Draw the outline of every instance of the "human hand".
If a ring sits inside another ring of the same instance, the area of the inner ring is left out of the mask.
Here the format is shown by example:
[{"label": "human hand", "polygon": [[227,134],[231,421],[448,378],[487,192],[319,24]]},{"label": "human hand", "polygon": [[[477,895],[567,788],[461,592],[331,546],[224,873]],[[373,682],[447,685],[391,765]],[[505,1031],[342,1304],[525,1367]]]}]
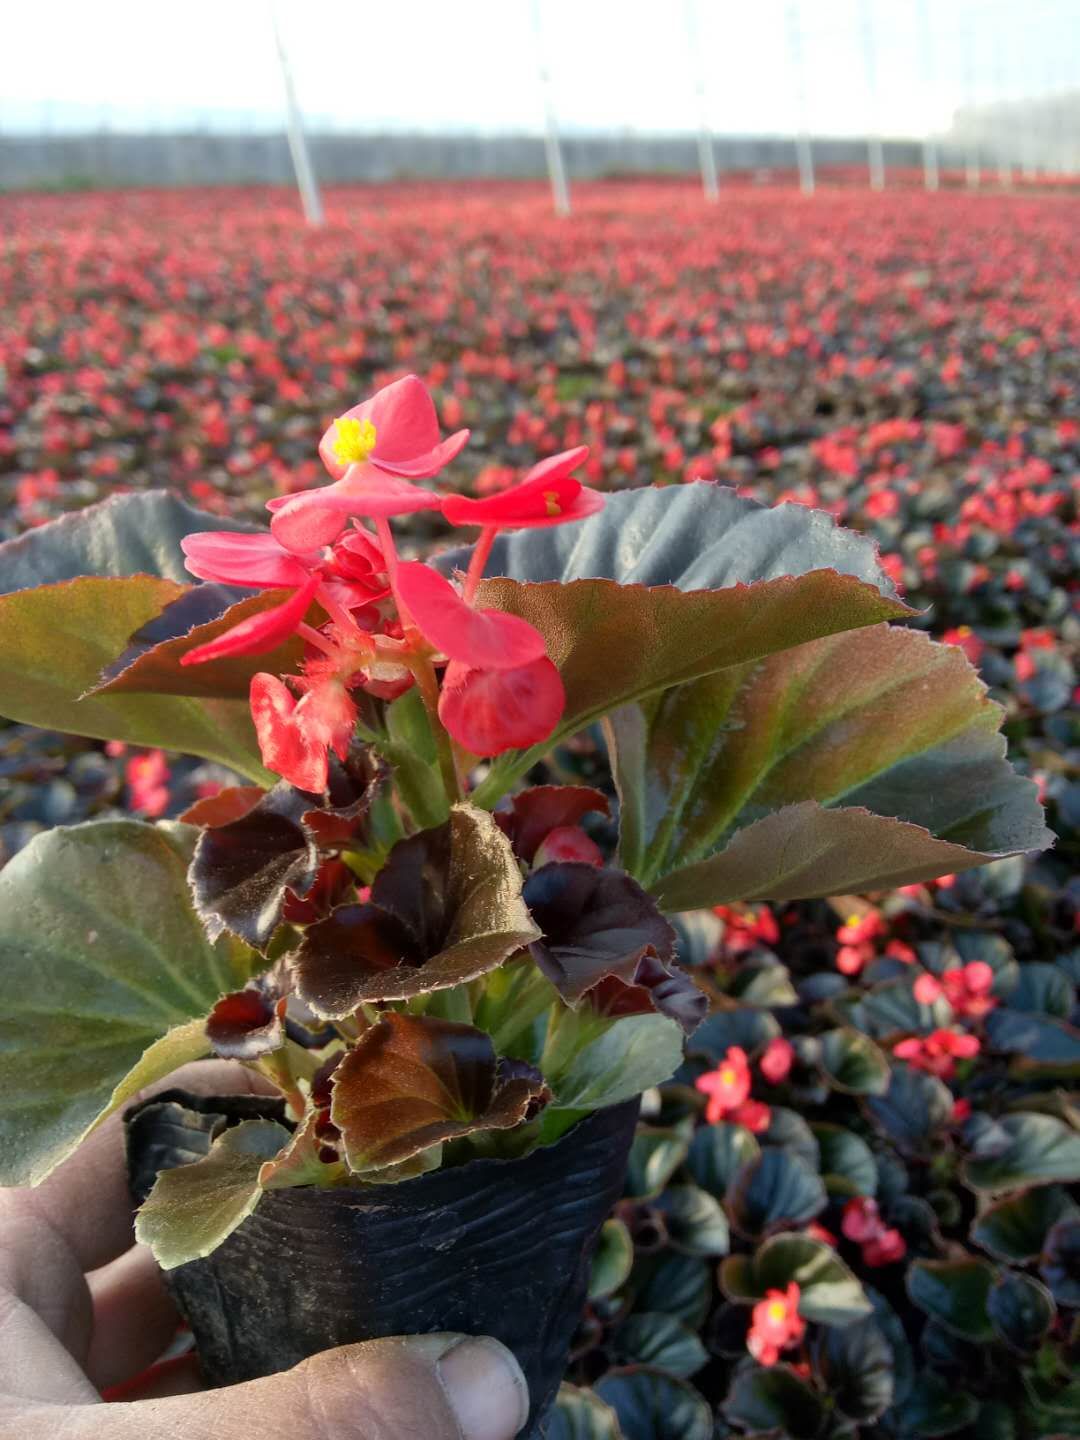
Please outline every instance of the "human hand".
[{"label": "human hand", "polygon": [[[192,1357],[164,1371],[134,1398],[105,1405],[99,1391],[137,1378],[165,1351],[179,1318],[149,1251],[132,1244],[132,1207],[127,1188],[121,1122],[114,1116],[37,1190],[0,1190],[0,1440],[245,1440],[402,1440],[513,1440],[529,1411],[525,1380],[511,1353],[495,1340],[446,1334],[380,1340],[329,1351],[277,1375],[218,1390],[202,1389]],[[192,1067],[170,1081],[207,1094],[251,1090],[249,1071],[215,1062]]]}]

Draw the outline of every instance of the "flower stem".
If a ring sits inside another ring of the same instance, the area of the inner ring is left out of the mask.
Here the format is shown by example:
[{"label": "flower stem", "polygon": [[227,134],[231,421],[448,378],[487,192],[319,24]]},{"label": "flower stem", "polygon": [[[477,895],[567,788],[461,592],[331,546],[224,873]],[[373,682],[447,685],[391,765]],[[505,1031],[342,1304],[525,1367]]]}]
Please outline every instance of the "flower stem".
[{"label": "flower stem", "polygon": [[495,538],[498,532],[495,526],[483,528],[474,548],[470,561],[463,590],[463,598],[467,604],[472,604]]},{"label": "flower stem", "polygon": [[402,656],[403,663],[407,664],[413,675],[426,710],[437,750],[440,771],[448,798],[452,804],[464,797],[450,737],[441,722],[438,712],[439,689],[434,667],[428,657],[413,651]]},{"label": "flower stem", "polygon": [[297,633],[307,642],[328,656],[335,658],[337,653],[332,643],[323,636],[320,631],[303,621],[298,627]]}]

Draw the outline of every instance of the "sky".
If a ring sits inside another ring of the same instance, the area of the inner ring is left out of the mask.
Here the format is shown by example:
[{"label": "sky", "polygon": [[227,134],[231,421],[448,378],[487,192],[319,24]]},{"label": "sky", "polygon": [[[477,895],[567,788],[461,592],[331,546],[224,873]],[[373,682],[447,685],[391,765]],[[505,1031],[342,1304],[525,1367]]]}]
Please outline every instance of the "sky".
[{"label": "sky", "polygon": [[[551,101],[565,131],[688,132],[703,115],[718,134],[790,134],[803,123],[812,133],[917,135],[947,129],[954,111],[965,104],[1080,89],[1080,0],[611,0],[276,0],[302,110],[311,129],[536,132],[543,126],[542,61],[548,65]],[[0,132],[95,129],[277,129],[282,123],[282,86],[267,0],[189,0],[168,7],[159,0],[10,0],[0,7]]]}]

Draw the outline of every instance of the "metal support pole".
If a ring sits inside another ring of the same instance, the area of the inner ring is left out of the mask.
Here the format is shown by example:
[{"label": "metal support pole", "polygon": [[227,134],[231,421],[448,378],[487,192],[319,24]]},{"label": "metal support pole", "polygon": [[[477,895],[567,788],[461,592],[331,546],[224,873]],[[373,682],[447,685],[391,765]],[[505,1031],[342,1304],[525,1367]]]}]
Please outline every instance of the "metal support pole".
[{"label": "metal support pole", "polygon": [[533,17],[539,81],[545,115],[545,152],[555,211],[559,216],[570,216],[571,204],[554,104],[550,71],[547,60],[540,0],[533,0]]},{"label": "metal support pole", "polygon": [[269,0],[270,13],[285,95],[288,144],[306,221],[313,226],[322,226],[325,218],[319,186],[311,163],[300,110],[280,24],[275,0]]},{"label": "metal support pole", "polygon": [[861,0],[861,24],[865,79],[870,111],[868,129],[868,170],[870,187],[876,191],[883,190],[885,182],[884,156],[880,128],[877,88],[873,0]]},{"label": "metal support pole", "polygon": [[711,204],[719,201],[719,187],[713,140],[708,110],[708,101],[704,66],[701,49],[697,0],[685,0],[686,29],[690,62],[693,70],[698,106],[698,149],[704,199]]},{"label": "metal support pole", "polygon": [[[920,0],[918,14],[919,45],[922,53],[924,94],[928,109],[932,111],[936,100],[936,73],[932,31],[929,19],[928,0]],[[922,148],[925,190],[938,191],[940,183],[940,171],[937,139],[928,125]]]},{"label": "metal support pole", "polygon": [[786,10],[786,23],[789,58],[797,107],[797,119],[795,147],[800,187],[803,194],[812,195],[815,189],[815,175],[811,142],[807,122],[807,99],[800,14],[797,0],[789,0]]}]

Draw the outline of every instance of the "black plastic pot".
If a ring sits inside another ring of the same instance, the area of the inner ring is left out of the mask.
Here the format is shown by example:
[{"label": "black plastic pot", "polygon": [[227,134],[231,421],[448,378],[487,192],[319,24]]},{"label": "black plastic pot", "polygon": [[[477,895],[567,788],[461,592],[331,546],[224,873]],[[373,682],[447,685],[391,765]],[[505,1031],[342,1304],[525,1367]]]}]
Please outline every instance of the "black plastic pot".
[{"label": "black plastic pot", "polygon": [[[338,1345],[392,1335],[446,1331],[493,1335],[515,1352],[528,1381],[533,1404],[522,1440],[539,1440],[562,1378],[573,1335],[585,1302],[591,1256],[600,1227],[619,1195],[638,1110],[637,1100],[589,1115],[557,1143],[517,1159],[480,1159],[405,1182],[346,1189],[294,1188],[265,1194],[255,1212],[210,1256],[167,1272],[169,1286],[193,1331],[205,1380],[213,1386],[237,1382],[287,1369],[308,1356]],[[158,1171],[202,1158],[221,1127],[249,1118],[281,1118],[280,1103],[255,1097],[208,1099],[173,1090],[127,1112],[130,1187],[137,1204],[147,1196]]]}]

